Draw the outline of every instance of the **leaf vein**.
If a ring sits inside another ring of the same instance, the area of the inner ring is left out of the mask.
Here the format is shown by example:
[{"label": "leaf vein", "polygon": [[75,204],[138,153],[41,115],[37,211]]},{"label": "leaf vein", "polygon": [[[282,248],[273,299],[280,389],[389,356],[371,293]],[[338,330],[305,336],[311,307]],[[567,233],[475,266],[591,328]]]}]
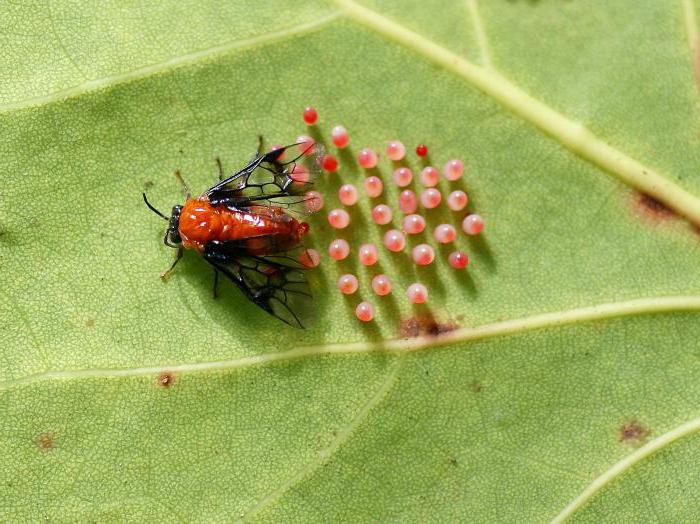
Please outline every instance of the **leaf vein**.
[{"label": "leaf vein", "polygon": [[483,22],[479,11],[478,0],[467,0],[467,7],[471,18],[480,52],[480,56],[482,64],[485,68],[491,68],[492,64],[490,46],[486,32],[485,33]]},{"label": "leaf vein", "polygon": [[602,474],[595,478],[586,488],[583,492],[574,499],[552,520],[552,524],[562,523],[606,486],[618,478],[634,466],[663,448],[682,438],[693,434],[700,430],[700,416],[687,422],[667,432],[643,446],[628,456],[617,462]]},{"label": "leaf vein", "polygon": [[607,173],[616,177],[624,183],[660,201],[695,224],[700,226],[700,198],[597,137],[581,123],[572,120],[529,94],[495,70],[478,66],[421,35],[351,0],[335,0],[336,4],[343,9],[347,16],[374,31],[407,47],[466,80],[471,86],[489,96],[518,116],[538,128],[575,154],[597,166]]},{"label": "leaf vein", "polygon": [[88,77],[79,65],[71,55],[65,45],[56,28],[56,25],[51,6],[52,1],[51,0],[46,3],[48,18],[50,22],[51,32],[54,38],[56,45],[62,50],[65,57],[81,77],[85,81]]},{"label": "leaf vein", "polygon": [[219,371],[245,368],[282,361],[289,361],[313,356],[383,352],[403,353],[442,347],[451,344],[469,342],[518,334],[541,329],[558,327],[578,323],[597,321],[637,315],[688,312],[700,312],[700,296],[681,296],[653,297],[601,304],[568,310],[540,314],[470,327],[460,328],[440,336],[425,336],[406,339],[395,339],[376,342],[358,342],[296,347],[288,350],[265,353],[226,360],[134,368],[102,368],[50,371],[38,373],[0,382],[0,391],[41,381],[84,378],[149,376],[164,373]]},{"label": "leaf vein", "polygon": [[240,523],[252,518],[265,508],[276,501],[311,473],[330,461],[333,456],[358,428],[372,410],[376,406],[385,398],[395,383],[402,363],[402,358],[396,358],[391,368],[377,390],[360,409],[347,426],[339,430],[330,444],[325,448],[317,453],[316,458],[291,475],[275,489],[266,495],[240,516]]},{"label": "leaf vein", "polygon": [[210,58],[237,50],[258,47],[285,40],[298,35],[314,31],[326,25],[338,17],[339,13],[333,13],[313,21],[245,39],[237,40],[172,58],[127,72],[85,81],[79,84],[44,95],[11,102],[4,104],[0,104],[0,113],[36,106],[48,104],[64,99],[107,88],[120,83],[136,80],[195,63],[199,60]]}]

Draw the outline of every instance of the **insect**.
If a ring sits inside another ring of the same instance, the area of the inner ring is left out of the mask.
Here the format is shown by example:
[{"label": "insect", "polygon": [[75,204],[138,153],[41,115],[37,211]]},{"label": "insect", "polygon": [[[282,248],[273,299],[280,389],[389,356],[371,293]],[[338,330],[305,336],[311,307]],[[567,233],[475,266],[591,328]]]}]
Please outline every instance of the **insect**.
[{"label": "insect", "polygon": [[[297,252],[304,249],[302,240],[309,230],[309,224],[294,217],[313,211],[304,194],[320,170],[321,147],[310,145],[298,157],[283,163],[281,159],[289,148],[301,144],[294,144],[261,154],[262,138],[257,154],[246,166],[226,178],[218,157],[219,181],[200,195],[193,198],[179,172],[174,173],[185,189],[185,204],[173,206],[170,218],[151,205],[144,192],[143,199],[149,209],[169,223],[163,239],[164,244],[178,250],[174,263],[160,277],[167,278],[182,257],[184,249],[191,249],[200,254],[214,269],[214,297],[216,292],[220,273],[236,285],[248,299],[268,313],[294,327],[306,328],[311,319],[312,297],[305,274],[306,266],[300,262]],[[318,148],[307,157],[306,167],[296,162],[313,147]]]}]

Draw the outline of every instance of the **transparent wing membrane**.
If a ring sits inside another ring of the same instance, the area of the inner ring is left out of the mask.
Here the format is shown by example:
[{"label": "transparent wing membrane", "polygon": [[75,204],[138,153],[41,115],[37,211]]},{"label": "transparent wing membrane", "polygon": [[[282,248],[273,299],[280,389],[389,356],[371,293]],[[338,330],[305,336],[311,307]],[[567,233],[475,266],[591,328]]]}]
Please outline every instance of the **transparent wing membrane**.
[{"label": "transparent wing membrane", "polygon": [[240,241],[219,242],[215,241],[208,243],[203,254],[205,259],[218,271],[239,287],[246,297],[262,309],[293,327],[306,328],[312,320],[312,297],[306,277],[304,266],[294,252],[287,252],[263,256],[250,255]]},{"label": "transparent wing membrane", "polygon": [[[323,147],[315,144],[302,152],[298,149],[299,144],[293,144],[276,150],[258,155],[242,169],[209,189],[206,194],[212,204],[225,206],[233,210],[247,209],[252,206],[263,206],[278,207],[292,214],[305,215],[311,213],[308,199],[303,195],[312,188],[321,171],[320,162],[323,155]],[[283,155],[292,158],[280,160]]]}]

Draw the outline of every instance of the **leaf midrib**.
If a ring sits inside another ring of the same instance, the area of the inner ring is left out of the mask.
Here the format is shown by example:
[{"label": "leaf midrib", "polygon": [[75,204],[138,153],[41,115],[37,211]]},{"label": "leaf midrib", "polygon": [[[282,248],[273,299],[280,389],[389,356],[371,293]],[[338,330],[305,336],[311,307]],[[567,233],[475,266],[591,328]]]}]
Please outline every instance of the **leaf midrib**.
[{"label": "leaf midrib", "polygon": [[350,18],[372,30],[405,46],[461,77],[475,88],[497,101],[503,106],[541,130],[578,156],[596,165],[606,173],[614,176],[626,184],[664,203],[670,208],[700,227],[700,198],[694,195],[665,177],[597,137],[582,124],[572,120],[532,96],[492,68],[481,67],[439,45],[431,40],[351,0],[334,0]]},{"label": "leaf midrib", "polygon": [[43,372],[0,382],[0,391],[48,380],[105,377],[131,377],[155,375],[165,372],[184,373],[241,369],[278,362],[325,355],[362,354],[382,351],[400,354],[441,347],[461,343],[519,334],[540,329],[553,328],[579,323],[606,320],[630,316],[700,311],[700,295],[651,297],[558,311],[485,324],[480,326],[460,328],[448,333],[437,336],[423,336],[406,339],[391,339],[378,342],[361,342],[304,346],[283,351],[264,353],[227,360],[133,368],[98,368],[75,370],[64,370]]},{"label": "leaf midrib", "polygon": [[[614,176],[626,184],[662,202],[695,225],[700,226],[700,198],[660,174],[598,138],[582,124],[571,120],[544,103],[531,96],[491,67],[487,39],[475,0],[470,0],[468,5],[478,36],[484,67],[478,66],[421,35],[351,0],[334,0],[335,4],[351,19],[378,33],[399,43],[463,78],[472,86],[499,102],[504,107],[540,129],[578,156],[596,165],[606,173]],[[337,12],[310,22],[248,39],[240,40],[179,56],[126,73],[88,81],[73,87],[36,98],[0,105],[0,113],[55,102],[64,98],[76,96],[117,84],[147,77],[241,49],[272,43],[320,28],[339,17],[341,13]],[[682,0],[690,46],[693,47],[694,17],[687,14],[693,7],[692,0]]]}]

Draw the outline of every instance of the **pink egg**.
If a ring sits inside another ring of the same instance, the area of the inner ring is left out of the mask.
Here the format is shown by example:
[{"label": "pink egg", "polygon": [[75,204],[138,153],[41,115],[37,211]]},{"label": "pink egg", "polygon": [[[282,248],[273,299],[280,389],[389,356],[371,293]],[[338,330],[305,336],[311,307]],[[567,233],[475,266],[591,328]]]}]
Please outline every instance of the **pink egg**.
[{"label": "pink egg", "polygon": [[409,286],[406,293],[410,301],[417,304],[423,303],[427,301],[428,296],[428,292],[426,287],[422,284],[418,283],[414,283]]},{"label": "pink egg", "polygon": [[421,204],[424,208],[429,209],[437,208],[441,201],[441,194],[438,189],[432,188],[428,188],[421,192],[420,198]]},{"label": "pink egg", "polygon": [[345,259],[349,255],[350,247],[347,241],[343,239],[334,239],[329,245],[328,252],[330,257],[338,261]]},{"label": "pink egg", "polygon": [[296,183],[305,184],[310,182],[311,176],[307,169],[303,165],[299,164],[295,164],[289,174],[290,178]]},{"label": "pink egg", "polygon": [[357,202],[358,198],[358,192],[354,185],[350,184],[344,184],[339,188],[338,193],[338,197],[341,203],[347,206],[352,206]]},{"label": "pink egg", "polygon": [[372,213],[372,217],[375,223],[380,225],[384,225],[390,223],[392,219],[392,211],[387,205],[383,204],[379,204],[373,208]]},{"label": "pink egg", "polygon": [[412,253],[412,257],[415,263],[422,266],[431,264],[434,260],[435,256],[435,253],[432,247],[427,244],[419,244],[413,248]]},{"label": "pink egg", "polygon": [[374,312],[373,307],[369,302],[362,302],[357,305],[355,312],[356,317],[361,321],[368,322],[372,320],[374,316]]},{"label": "pink egg", "polygon": [[443,172],[446,179],[451,181],[455,181],[459,179],[462,175],[464,171],[464,163],[460,160],[454,159],[449,161],[444,165]]},{"label": "pink egg", "polygon": [[405,190],[400,193],[399,198],[399,209],[405,214],[410,214],[416,211],[418,206],[416,194],[411,190]]},{"label": "pink egg", "polygon": [[310,106],[304,109],[303,114],[303,118],[307,125],[313,125],[317,121],[318,115],[316,109]]},{"label": "pink egg", "polygon": [[460,251],[456,251],[451,253],[448,257],[448,261],[451,267],[455,269],[462,269],[466,268],[469,262],[468,254]]},{"label": "pink egg", "polygon": [[358,279],[354,275],[350,274],[345,274],[340,277],[338,281],[337,285],[341,293],[348,295],[353,294],[357,291],[358,287]]},{"label": "pink egg", "polygon": [[301,263],[305,266],[310,268],[318,266],[320,263],[320,255],[315,249],[307,248],[299,255],[299,259]]},{"label": "pink egg", "polygon": [[366,148],[360,151],[357,157],[358,162],[360,166],[366,169],[374,168],[377,165],[378,159],[377,155],[372,149]]},{"label": "pink egg", "polygon": [[451,192],[448,196],[447,203],[449,208],[454,211],[460,211],[465,208],[468,202],[468,195],[464,191],[456,190]]},{"label": "pink egg", "polygon": [[476,235],[482,232],[484,226],[484,222],[481,216],[477,214],[470,214],[465,217],[462,223],[462,227],[463,231],[469,235]]},{"label": "pink egg", "polygon": [[404,187],[410,184],[412,180],[413,175],[410,169],[406,167],[399,167],[394,171],[392,176],[395,183],[400,187]]},{"label": "pink egg", "polygon": [[427,166],[421,171],[420,176],[420,181],[423,186],[428,187],[433,187],[437,185],[439,181],[439,171],[435,167],[431,166]]},{"label": "pink egg", "polygon": [[331,226],[337,229],[341,229],[345,228],[349,225],[350,221],[349,215],[346,210],[340,209],[334,209],[329,212],[328,217],[328,221]]},{"label": "pink egg", "polygon": [[435,228],[434,233],[434,237],[436,241],[442,244],[447,244],[453,242],[456,238],[457,233],[455,227],[449,224],[440,224]]},{"label": "pink egg", "polygon": [[382,194],[383,190],[383,183],[381,179],[375,176],[370,176],[364,179],[364,183],[365,191],[368,197],[374,198],[378,197]]},{"label": "pink egg", "polygon": [[391,284],[389,279],[386,275],[380,274],[373,277],[372,282],[372,287],[375,293],[380,296],[385,296],[391,292]]},{"label": "pink egg", "polygon": [[304,204],[308,212],[313,213],[317,212],[323,208],[324,202],[323,196],[317,191],[310,191],[305,194],[304,199]]},{"label": "pink egg", "polygon": [[338,125],[333,127],[331,133],[332,141],[335,146],[339,148],[343,148],[347,146],[349,142],[349,135],[345,127]]},{"label": "pink egg", "polygon": [[405,147],[399,140],[394,140],[387,143],[386,152],[389,159],[394,161],[398,161],[404,158],[406,151]]},{"label": "pink egg", "polygon": [[358,252],[358,256],[361,263],[366,266],[374,265],[378,259],[378,252],[376,246],[372,244],[364,244],[360,246]]},{"label": "pink egg", "polygon": [[383,242],[386,248],[393,252],[399,252],[403,250],[406,244],[405,235],[404,237],[403,233],[395,229],[391,229],[386,232],[383,239]]},{"label": "pink egg", "polygon": [[307,135],[301,135],[296,138],[297,147],[300,153],[307,155],[311,155],[313,153],[314,149],[315,142],[313,138],[312,138]]},{"label": "pink egg", "polygon": [[420,215],[415,214],[411,214],[406,216],[403,221],[403,230],[408,234],[418,234],[422,232],[425,228],[426,224],[425,219]]}]

